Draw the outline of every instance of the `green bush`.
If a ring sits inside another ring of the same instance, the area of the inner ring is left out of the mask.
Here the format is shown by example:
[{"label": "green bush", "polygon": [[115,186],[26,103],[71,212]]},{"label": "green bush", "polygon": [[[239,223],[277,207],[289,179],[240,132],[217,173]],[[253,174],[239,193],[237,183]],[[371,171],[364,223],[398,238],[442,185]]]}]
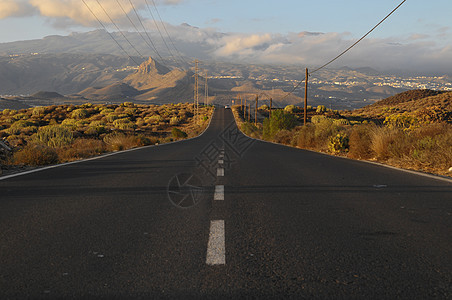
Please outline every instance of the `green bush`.
[{"label": "green bush", "polygon": [[73,111],[72,110],[71,116],[72,118],[77,119],[83,119],[89,116],[87,109],[77,109]]},{"label": "green bush", "polygon": [[326,108],[324,105],[320,105],[318,106],[317,107],[316,112],[318,113],[322,113],[326,112],[327,109]]},{"label": "green bush", "polygon": [[9,134],[14,135],[20,134],[23,129],[28,127],[31,126],[36,125],[32,122],[31,122],[24,120],[20,120],[15,122],[5,131]]},{"label": "green bush", "polygon": [[44,144],[50,147],[59,147],[70,144],[72,143],[74,139],[72,131],[67,128],[67,127],[59,125],[48,125],[50,126],[41,127],[36,134],[33,135],[33,139],[37,142]]},{"label": "green bush", "polygon": [[187,133],[186,133],[179,129],[175,127],[172,130],[172,136],[175,138],[186,138],[188,136]]},{"label": "green bush", "polygon": [[282,110],[277,110],[272,113],[270,118],[265,119],[263,125],[263,135],[264,139],[272,139],[278,131],[283,130],[291,130],[296,126],[297,122],[297,118],[295,115],[286,112]]},{"label": "green bush", "polygon": [[136,126],[134,122],[127,118],[122,118],[124,119],[118,119],[113,122],[114,127],[121,130],[132,130],[136,128]]},{"label": "green bush", "polygon": [[349,148],[349,138],[346,133],[342,132],[334,136],[331,136],[329,140],[328,147],[329,151],[334,154],[338,154],[343,152],[347,152]]},{"label": "green bush", "polygon": [[294,105],[287,105],[284,109],[285,112],[290,113],[294,113],[298,111],[298,108]]}]

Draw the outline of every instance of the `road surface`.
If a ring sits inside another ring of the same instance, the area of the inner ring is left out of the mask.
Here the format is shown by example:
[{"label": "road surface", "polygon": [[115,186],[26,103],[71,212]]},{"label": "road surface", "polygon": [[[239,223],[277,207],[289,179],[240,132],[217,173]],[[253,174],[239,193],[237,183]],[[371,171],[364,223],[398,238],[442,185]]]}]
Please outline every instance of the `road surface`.
[{"label": "road surface", "polygon": [[209,129],[198,138],[177,143],[139,149],[93,160],[0,180],[0,298],[151,298],[213,297],[290,298],[390,298],[419,299],[452,297],[451,252],[452,183],[371,164],[339,158],[249,139],[238,133],[230,109],[217,109]]}]

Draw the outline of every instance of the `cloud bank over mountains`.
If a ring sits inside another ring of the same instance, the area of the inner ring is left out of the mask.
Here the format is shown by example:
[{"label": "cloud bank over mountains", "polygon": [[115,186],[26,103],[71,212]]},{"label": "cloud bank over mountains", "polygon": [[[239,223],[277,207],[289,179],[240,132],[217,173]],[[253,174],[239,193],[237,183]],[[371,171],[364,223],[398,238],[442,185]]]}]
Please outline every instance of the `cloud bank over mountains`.
[{"label": "cloud bank over mountains", "polygon": [[[297,64],[315,67],[325,63],[347,48],[357,40],[348,32],[301,32],[284,34],[264,33],[247,34],[243,33],[223,33],[213,28],[198,28],[187,24],[175,25],[164,23],[165,27],[178,48],[185,55],[202,59],[213,59],[243,63],[278,64]],[[431,35],[421,34],[383,38],[367,38],[336,62],[334,66],[338,67],[342,66],[359,67],[369,66],[383,71],[397,69],[421,72],[450,74],[452,69],[452,44],[446,39],[452,35],[451,27],[442,27]],[[0,19],[10,17],[23,17],[38,15],[46,18],[55,26],[84,26],[88,28],[99,27],[98,22],[80,0],[0,0]],[[124,14],[123,9],[138,23],[132,5],[126,5],[127,1],[123,1],[122,9],[116,0],[101,0],[102,6],[108,11],[111,18],[125,31],[130,30],[130,35],[138,36]],[[158,30],[164,28],[160,22],[145,18],[146,8],[146,1],[135,1],[137,11],[143,13],[142,19],[151,36],[164,54],[165,51]],[[84,0],[111,31],[116,31],[114,27],[109,27],[110,21],[95,0]],[[148,55],[155,56],[155,53],[147,52],[148,48],[142,39],[136,37],[132,39],[139,49]],[[159,5],[177,5],[185,0],[154,0]],[[112,47],[110,42],[110,50],[97,47],[97,51],[108,51],[112,54]],[[0,47],[3,53],[6,44]],[[116,48],[115,54],[125,54],[118,53]],[[124,48],[128,47],[124,42]]]}]

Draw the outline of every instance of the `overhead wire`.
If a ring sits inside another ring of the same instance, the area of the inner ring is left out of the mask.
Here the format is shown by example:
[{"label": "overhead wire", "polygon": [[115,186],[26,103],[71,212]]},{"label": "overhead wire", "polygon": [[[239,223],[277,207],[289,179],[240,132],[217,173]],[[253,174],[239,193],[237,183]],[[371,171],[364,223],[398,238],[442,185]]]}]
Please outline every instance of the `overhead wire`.
[{"label": "overhead wire", "polygon": [[[190,65],[184,58],[181,52],[179,51],[170,35],[166,27],[165,22],[163,22],[162,18],[156,5],[154,0],[151,0],[153,4],[155,10],[163,27],[165,32],[173,47],[176,51],[178,54],[178,56],[185,64]],[[146,2],[148,1],[146,0],[145,0]]]},{"label": "overhead wire", "polygon": [[[329,61],[308,74],[308,76],[311,74],[315,73],[329,65],[341,57],[353,48],[364,39],[377,28],[385,21],[396,11],[408,0],[404,0],[385,17],[376,25],[358,40],[338,55]],[[291,92],[290,92],[281,99],[281,101],[285,99],[290,95],[306,80],[307,80],[306,75],[292,90]]]},{"label": "overhead wire", "polygon": [[[145,1],[146,5],[151,16],[153,20],[155,26],[168,52],[174,59],[177,65],[182,69],[185,69],[179,64],[178,60],[171,50],[163,35],[159,25],[153,13],[148,1],[146,0]],[[157,8],[154,1],[152,1],[154,8],[158,14],[160,16],[158,12]],[[183,63],[190,65],[185,61],[183,59],[179,58],[179,60]],[[162,26],[166,29],[166,28],[163,21],[160,17],[160,19]],[[167,35],[171,41],[171,39],[167,31],[166,31]]]},{"label": "overhead wire", "polygon": [[98,22],[109,35],[115,42],[122,51],[138,66],[140,65],[125,49],[118,41],[114,36],[114,35],[110,33],[105,25],[97,16],[94,12],[88,5],[85,1],[86,0],[81,0],[90,12],[95,18]]},{"label": "overhead wire", "polygon": [[123,37],[128,43],[139,55],[143,60],[144,58],[144,57],[136,48],[125,35],[123,32],[117,25],[113,20],[105,9],[102,5],[99,0],[96,0],[96,1],[101,8],[109,19],[112,24],[113,24]]},{"label": "overhead wire", "polygon": [[[123,12],[129,21],[135,29],[140,36],[151,49],[159,56],[160,56],[154,44],[153,44],[151,39],[149,39],[149,41],[146,39],[144,37],[130,17],[129,15],[121,4],[119,0],[116,0],[116,1]],[[142,21],[139,18],[140,22]],[[133,8],[135,11],[134,7]]]}]

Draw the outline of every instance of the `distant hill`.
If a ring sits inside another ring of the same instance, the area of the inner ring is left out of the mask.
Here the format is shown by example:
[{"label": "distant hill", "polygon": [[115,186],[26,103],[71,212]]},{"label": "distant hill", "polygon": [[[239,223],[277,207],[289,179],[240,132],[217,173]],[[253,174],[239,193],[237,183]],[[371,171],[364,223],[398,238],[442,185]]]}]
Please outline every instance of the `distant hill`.
[{"label": "distant hill", "polygon": [[42,91],[40,91],[36,93],[30,96],[30,97],[34,98],[43,99],[52,99],[58,98],[62,98],[66,97],[56,92]]},{"label": "distant hill", "polygon": [[12,109],[17,110],[30,108],[30,106],[19,101],[15,100],[6,99],[0,98],[0,111],[4,110],[5,109]]},{"label": "distant hill", "polygon": [[104,100],[119,100],[123,99],[125,102],[128,98],[132,98],[138,95],[139,91],[127,84],[119,82],[105,87],[91,87],[84,90],[78,93],[87,99]]},{"label": "distant hill", "polygon": [[448,92],[428,90],[412,90],[410,91],[404,92],[377,102],[371,105],[349,112],[344,112],[344,115],[361,117],[379,120],[383,120],[387,117],[394,114],[402,114],[412,116],[422,120],[437,121],[443,121],[452,123],[452,92]]},{"label": "distant hill", "polygon": [[375,103],[370,106],[372,107],[383,106],[394,105],[410,101],[414,101],[428,97],[439,95],[445,93],[444,91],[437,91],[425,89],[424,90],[420,89],[421,90],[412,90],[397,94],[391,97],[382,100]]}]

